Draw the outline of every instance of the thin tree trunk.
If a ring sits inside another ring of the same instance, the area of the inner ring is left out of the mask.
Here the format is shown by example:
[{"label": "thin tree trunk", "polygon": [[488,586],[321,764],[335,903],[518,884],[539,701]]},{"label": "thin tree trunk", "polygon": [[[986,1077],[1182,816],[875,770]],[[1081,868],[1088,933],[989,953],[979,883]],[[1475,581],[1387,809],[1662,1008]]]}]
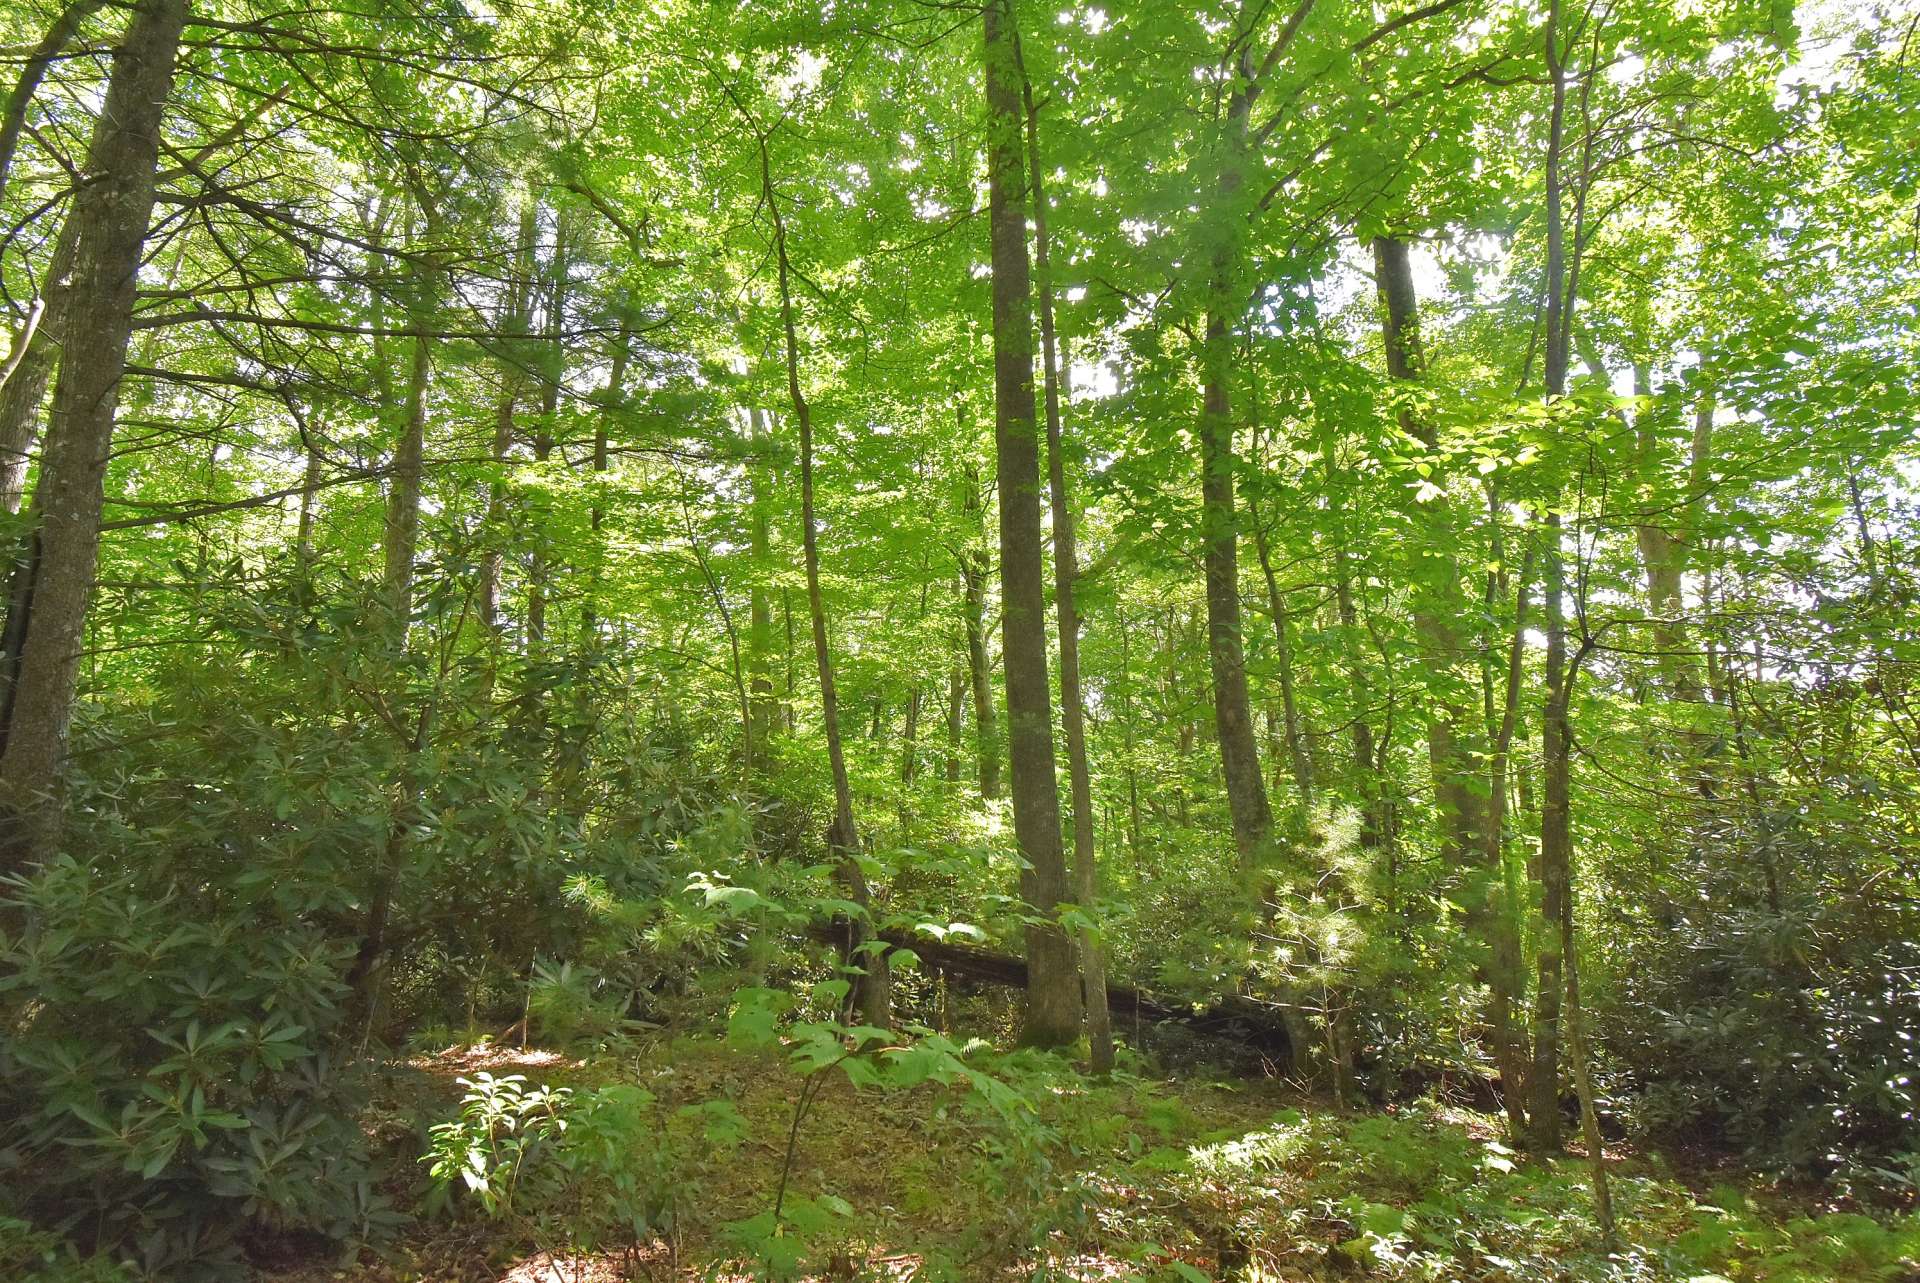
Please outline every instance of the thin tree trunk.
[{"label": "thin tree trunk", "polygon": [[1617,1233],[1605,1160],[1603,1140],[1598,1124],[1588,1045],[1580,996],[1578,960],[1574,937],[1571,887],[1562,943],[1566,980],[1566,1000],[1565,1017],[1569,1055],[1577,1093],[1583,1138],[1596,1217],[1604,1246],[1610,1253],[1617,1248]]},{"label": "thin tree trunk", "polygon": [[[1099,885],[1083,697],[1079,661],[1080,621],[1074,597],[1078,568],[1074,518],[1063,461],[1060,356],[1056,334],[1046,200],[1032,87],[1023,68],[1022,76],[1044,373],[1062,718],[1068,753],[1073,844],[1072,871],[1076,898],[1088,916],[1097,900]],[[1091,1068],[1098,1075],[1112,1071],[1114,1050],[1108,1005],[1104,949],[1096,930],[1090,926],[1079,932],[1078,947]]]},{"label": "thin tree trunk", "polygon": [[[1260,764],[1246,676],[1238,578],[1234,427],[1228,383],[1231,371],[1230,316],[1235,313],[1237,249],[1229,232],[1213,250],[1202,350],[1203,401],[1200,425],[1203,560],[1215,726],[1234,839],[1242,876],[1249,879],[1269,851],[1273,819]],[[1245,55],[1230,103],[1222,144],[1223,159],[1216,197],[1222,208],[1233,207],[1241,187],[1248,119],[1255,90],[1249,55]]]},{"label": "thin tree trunk", "polygon": [[[431,367],[430,341],[417,337],[412,342],[403,416],[395,443],[383,538],[384,567],[383,591],[398,645],[404,645],[412,603],[412,590],[420,522],[427,398]],[[411,319],[419,326],[429,317],[425,271],[416,270],[410,285],[417,295],[410,306]]]},{"label": "thin tree trunk", "polygon": [[764,772],[769,762],[768,748],[779,718],[772,676],[774,642],[771,599],[766,577],[772,568],[770,504],[770,488],[759,452],[770,446],[770,416],[759,407],[749,410],[750,449],[748,466],[750,545],[754,574],[749,600],[748,661],[753,714],[752,723],[757,766]]},{"label": "thin tree trunk", "polygon": [[309,428],[302,433],[306,457],[300,500],[297,531],[297,556],[303,567],[310,565],[316,554],[317,502],[322,478],[323,460],[315,437],[317,429]]},{"label": "thin tree trunk", "polygon": [[[1415,505],[1419,534],[1416,555],[1427,559],[1411,568],[1410,589],[1415,631],[1426,651],[1426,724],[1433,793],[1448,861],[1475,884],[1468,900],[1469,917],[1484,938],[1493,888],[1491,874],[1481,858],[1483,824],[1474,738],[1471,684],[1464,674],[1467,652],[1464,635],[1470,615],[1456,546],[1457,528],[1450,501],[1443,489]],[[1383,339],[1389,376],[1397,382],[1415,384],[1424,376],[1425,358],[1419,331],[1418,307],[1407,244],[1396,238],[1380,236],[1372,243],[1381,308]],[[1432,453],[1438,450],[1435,425],[1403,403],[1397,416],[1402,431]],[[1432,484],[1443,487],[1445,478],[1436,476]]]},{"label": "thin tree trunk", "polygon": [[[962,610],[967,639],[967,650],[974,717],[977,772],[982,798],[992,800],[1002,795],[997,724],[987,646],[986,611],[987,571],[985,553],[970,544],[958,554],[963,585]],[[975,515],[979,512],[979,485],[970,465],[967,470],[966,512]]]},{"label": "thin tree trunk", "polygon": [[0,198],[4,197],[11,168],[30,104],[48,68],[77,34],[79,28],[94,11],[101,7],[101,0],[76,0],[63,10],[30,55],[25,59],[0,119]]},{"label": "thin tree trunk", "polygon": [[[1372,682],[1360,649],[1361,627],[1352,583],[1353,579],[1344,511],[1336,505],[1330,512],[1339,520],[1334,529],[1332,555],[1336,611],[1351,700],[1349,721],[1350,761],[1360,816],[1359,845],[1370,850],[1381,846],[1385,838],[1384,795],[1377,765],[1378,746],[1370,718],[1373,712]],[[1331,494],[1338,494],[1334,448],[1330,434],[1323,435],[1321,446],[1322,464]]]},{"label": "thin tree trunk", "polygon": [[1000,525],[1002,651],[1007,693],[1009,754],[1016,839],[1024,860],[1021,893],[1038,918],[1025,932],[1029,974],[1021,1040],[1029,1045],[1062,1046],[1077,1039],[1081,1020],[1079,987],[1072,943],[1054,915],[1072,897],[1063,845],[1053,747],[1051,699],[1047,656],[1038,433],[1033,376],[1034,343],[1024,166],[1022,162],[1022,101],[1012,0],[987,0],[983,9],[992,277],[992,320],[995,373],[995,429]]},{"label": "thin tree trunk", "polygon": [[65,306],[74,323],[65,327],[61,365],[35,507],[34,583],[11,607],[19,614],[19,666],[6,696],[4,752],[0,752],[0,869],[16,868],[50,853],[59,835],[59,785],[98,553],[104,479],[131,327],[138,268],[154,204],[161,121],[172,92],[175,62],[188,9],[187,0],[147,0],[134,9],[114,60],[79,191],[69,217],[75,224],[73,269]]},{"label": "thin tree trunk", "polygon": [[27,473],[47,390],[60,357],[61,337],[67,323],[78,220],[70,215],[63,223],[52,251],[41,295],[14,340],[4,381],[0,383],[0,506],[9,514],[19,513],[23,500]]},{"label": "thin tree trunk", "polygon": [[950,783],[957,783],[961,775],[961,745],[967,689],[967,666],[961,662],[951,665],[949,674],[946,709],[947,745],[943,777]]},{"label": "thin tree trunk", "polygon": [[[384,569],[381,595],[391,659],[396,674],[401,671],[408,650],[420,519],[425,428],[431,368],[430,340],[417,336],[412,342],[404,406],[396,443],[383,532]],[[385,954],[394,898],[407,860],[407,842],[420,797],[416,766],[432,731],[431,702],[420,709],[414,733],[406,745],[386,833],[377,854],[373,885],[360,947],[346,977],[353,1010],[371,1025],[376,969]],[[431,323],[431,286],[424,268],[416,266],[410,277],[409,319],[415,329],[425,331]]]},{"label": "thin tree trunk", "polygon": [[[557,215],[553,253],[546,285],[544,337],[551,365],[542,372],[540,405],[533,436],[533,458],[537,469],[551,461],[560,388],[564,377],[566,351],[563,336],[569,284],[569,229],[564,215]],[[544,648],[551,583],[549,550],[550,532],[545,521],[547,505],[543,502],[536,506],[533,552],[530,559],[527,588],[527,639],[529,652],[536,655]]]},{"label": "thin tree trunk", "polygon": [[491,457],[498,475],[489,482],[485,521],[487,545],[482,558],[480,598],[481,623],[495,636],[505,631],[499,602],[506,536],[508,487],[505,473],[514,441],[515,413],[526,377],[519,364],[527,358],[524,348],[515,341],[523,339],[529,326],[537,204],[530,195],[522,200],[513,262],[508,283],[508,293],[500,326],[506,354],[497,364],[501,385],[495,405]]},{"label": "thin tree trunk", "polygon": [[[1533,1146],[1541,1152],[1557,1152],[1564,1142],[1559,1095],[1560,1016],[1564,980],[1562,920],[1566,906],[1570,862],[1570,806],[1564,557],[1561,517],[1555,504],[1547,514],[1544,552],[1547,643],[1542,739],[1543,793],[1540,850],[1541,881],[1538,974],[1535,1002],[1531,1124]],[[1565,79],[1558,46],[1559,0],[1550,0],[1544,40],[1552,95],[1545,187],[1547,225],[1545,391],[1550,401],[1564,396],[1567,375],[1565,262],[1560,165],[1565,103]]]},{"label": "thin tree trunk", "polygon": [[784,219],[773,183],[766,137],[758,138],[763,197],[773,223],[787,387],[800,438],[803,557],[810,620],[835,803],[834,820],[826,841],[836,857],[836,874],[861,913],[844,921],[843,954],[847,966],[861,969],[854,984],[851,1003],[868,1025],[885,1027],[891,1024],[889,969],[884,948],[867,949],[872,927],[866,917],[871,895],[857,856],[859,845],[839,718],[838,702],[821,582],[815,501],[812,411],[801,388],[797,331]]},{"label": "thin tree trunk", "polygon": [[1254,529],[1256,550],[1265,584],[1275,637],[1277,670],[1281,694],[1283,741],[1294,787],[1299,821],[1303,822],[1312,802],[1313,787],[1312,768],[1298,706],[1289,623],[1289,617],[1273,566],[1267,533],[1254,501],[1249,498],[1249,517]]},{"label": "thin tree trunk", "polygon": [[[1505,838],[1509,761],[1516,726],[1524,667],[1527,600],[1533,565],[1533,549],[1530,545],[1523,555],[1516,586],[1511,639],[1504,677],[1499,720],[1490,755],[1489,801],[1485,818],[1486,863],[1495,871],[1501,898],[1492,907],[1490,1020],[1494,1031],[1496,1061],[1502,1077],[1503,1100],[1513,1141],[1522,1143],[1528,1134],[1524,1058],[1514,1022],[1523,993],[1522,960],[1518,930],[1519,880],[1511,875]],[[1500,516],[1490,493],[1491,516],[1498,539]]]}]

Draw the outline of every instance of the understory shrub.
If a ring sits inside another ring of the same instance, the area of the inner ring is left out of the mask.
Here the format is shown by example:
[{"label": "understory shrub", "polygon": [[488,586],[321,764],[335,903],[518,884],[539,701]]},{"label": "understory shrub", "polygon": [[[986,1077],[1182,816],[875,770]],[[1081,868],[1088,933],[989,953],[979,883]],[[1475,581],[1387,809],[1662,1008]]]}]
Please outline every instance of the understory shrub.
[{"label": "understory shrub", "polygon": [[112,1259],[125,1259],[143,1276],[189,1272],[202,1277],[238,1270],[248,1237],[304,1232],[349,1245],[375,1235],[390,1218],[367,1161],[366,1142],[354,1120],[359,1097],[339,1051],[350,950],[274,904],[289,889],[245,874],[218,884],[151,885],[128,873],[112,877],[65,856],[10,884],[3,910],[29,923],[20,934],[0,936],[0,1094],[0,1140],[23,1211]]}]

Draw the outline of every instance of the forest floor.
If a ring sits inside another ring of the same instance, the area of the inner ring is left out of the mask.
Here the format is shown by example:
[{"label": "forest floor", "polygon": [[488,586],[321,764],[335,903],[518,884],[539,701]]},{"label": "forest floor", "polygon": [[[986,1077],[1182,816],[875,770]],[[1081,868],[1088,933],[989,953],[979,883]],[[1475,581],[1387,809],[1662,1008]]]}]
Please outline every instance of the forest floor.
[{"label": "forest floor", "polygon": [[[1621,1244],[1608,1255],[1591,1218],[1583,1158],[1527,1162],[1500,1143],[1497,1120],[1431,1100],[1398,1111],[1346,1112],[1276,1081],[1160,1080],[1125,1074],[1096,1083],[1045,1057],[999,1058],[995,1075],[1015,1088],[1013,1113],[983,1110],[960,1088],[929,1083],[903,1090],[860,1089],[844,1074],[826,1071],[801,1126],[793,1122],[806,1080],[779,1054],[744,1052],[718,1038],[662,1038],[615,1055],[578,1059],[554,1051],[483,1044],[418,1055],[388,1067],[369,1126],[403,1171],[424,1146],[427,1126],[457,1114],[467,1081],[511,1075],[584,1094],[613,1083],[641,1087],[642,1134],[660,1148],[649,1220],[672,1231],[629,1234],[626,1250],[580,1253],[565,1203],[484,1219],[474,1214],[418,1216],[383,1253],[355,1263],[303,1264],[266,1275],[278,1283],[606,1283],[610,1280],[888,1279],[1233,1280],[1676,1280],[1682,1283],[1920,1282],[1920,1215],[1831,1210],[1625,1148],[1609,1154]],[[421,1207],[425,1167],[416,1181],[390,1191],[403,1211]],[[783,1215],[776,1230],[771,1215],[784,1175]]]}]

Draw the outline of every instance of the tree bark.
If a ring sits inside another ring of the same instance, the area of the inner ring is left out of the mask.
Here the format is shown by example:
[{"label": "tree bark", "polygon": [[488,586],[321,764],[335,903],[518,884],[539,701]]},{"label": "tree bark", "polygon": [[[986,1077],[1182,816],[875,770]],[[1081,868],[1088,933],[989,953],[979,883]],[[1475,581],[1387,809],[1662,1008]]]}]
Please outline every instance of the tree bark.
[{"label": "tree bark", "polygon": [[770,504],[771,497],[766,465],[759,454],[770,447],[770,416],[757,406],[749,411],[750,452],[748,465],[750,549],[755,572],[749,598],[748,661],[752,707],[752,740],[755,764],[764,772],[769,764],[768,749],[780,717],[772,676],[774,642],[771,597],[766,578],[772,567]]},{"label": "tree bark", "polygon": [[489,482],[485,522],[488,540],[481,565],[480,611],[483,624],[496,637],[505,631],[500,605],[507,521],[508,484],[505,475],[514,441],[516,410],[526,377],[519,364],[527,358],[522,341],[528,331],[536,228],[536,203],[530,195],[521,201],[517,237],[500,328],[506,357],[497,362],[501,385],[495,404],[491,457],[498,475]]},{"label": "tree bark", "polygon": [[[1491,905],[1491,999],[1489,1016],[1494,1030],[1496,1062],[1502,1077],[1503,1102],[1513,1142],[1522,1144],[1528,1133],[1525,1087],[1525,1059],[1515,1022],[1524,991],[1523,964],[1518,928],[1520,897],[1518,879],[1511,874],[1506,843],[1508,778],[1511,746],[1516,730],[1524,667],[1527,602],[1534,561],[1531,545],[1523,555],[1516,586],[1511,638],[1501,696],[1499,724],[1494,734],[1489,769],[1489,801],[1485,817],[1485,860],[1496,876],[1499,900]],[[1496,537],[1499,531],[1497,504],[1490,492],[1489,501]]]},{"label": "tree bark", "polygon": [[800,439],[803,558],[810,621],[834,797],[834,819],[826,840],[836,857],[836,875],[861,913],[841,923],[843,958],[849,967],[858,969],[851,996],[853,1007],[867,1024],[881,1028],[891,1024],[889,967],[884,946],[869,949],[873,936],[867,914],[871,894],[858,859],[859,844],[839,717],[838,699],[821,582],[815,499],[812,410],[801,388],[797,330],[784,218],[775,192],[766,137],[759,136],[759,150],[763,194],[773,225],[787,388]]},{"label": "tree bark", "polygon": [[76,0],[63,10],[30,55],[24,61],[0,120],[0,198],[4,197],[11,168],[30,104],[48,68],[77,34],[82,23],[101,6],[102,0]]},{"label": "tree bark", "polygon": [[[1493,881],[1481,857],[1484,826],[1473,727],[1474,713],[1465,634],[1469,611],[1459,559],[1456,554],[1457,522],[1445,490],[1415,504],[1419,549],[1431,562],[1411,568],[1414,628],[1425,649],[1426,713],[1429,767],[1445,851],[1451,864],[1475,882],[1469,898],[1469,913],[1484,937]],[[1425,356],[1420,338],[1417,300],[1407,244],[1402,240],[1381,235],[1373,243],[1387,369],[1392,380],[1413,385],[1425,375]],[[1438,451],[1435,426],[1403,403],[1397,415],[1401,430],[1431,453]],[[1445,484],[1437,470],[1429,480],[1437,488]]]},{"label": "tree bark", "polygon": [[[1570,863],[1570,771],[1567,717],[1568,702],[1565,579],[1561,517],[1556,504],[1547,514],[1544,555],[1547,645],[1542,736],[1543,797],[1541,815],[1538,979],[1535,998],[1533,1063],[1530,1076],[1532,1144],[1540,1152],[1558,1152],[1564,1141],[1559,1099],[1560,1016],[1563,987],[1563,920],[1567,906]],[[1545,32],[1546,58],[1552,95],[1545,186],[1547,236],[1545,346],[1545,392],[1550,402],[1564,396],[1568,371],[1566,273],[1560,165],[1565,103],[1565,78],[1558,45],[1559,0],[1550,0]]]},{"label": "tree bark", "polygon": [[[431,342],[423,337],[412,341],[403,413],[395,442],[383,537],[384,568],[383,587],[397,646],[404,647],[412,605],[412,591],[420,522],[427,398],[431,368]],[[430,316],[429,285],[424,269],[414,269],[409,287],[415,292],[409,309],[415,325],[423,327]]]},{"label": "tree bark", "polygon": [[188,0],[147,0],[134,9],[114,60],[85,168],[85,182],[73,200],[74,252],[60,370],[35,505],[35,576],[30,592],[12,602],[20,644],[19,667],[7,695],[4,752],[0,752],[0,870],[49,855],[59,835],[59,785],[97,559],[105,474],[130,332],[140,259],[153,209],[162,117],[170,98]]},{"label": "tree bark", "polygon": [[[564,214],[557,214],[554,245],[545,294],[544,342],[548,366],[542,370],[540,403],[533,434],[533,459],[537,467],[551,461],[560,388],[564,378],[566,356],[564,321],[570,277],[568,222]],[[545,518],[548,505],[544,499],[535,504],[532,554],[530,559],[527,588],[527,642],[530,655],[543,650],[546,639],[551,573],[549,550],[550,535]]]},{"label": "tree bark", "polygon": [[1061,828],[1053,745],[1040,507],[1039,446],[1033,375],[1034,344],[1030,268],[1026,235],[1027,204],[1022,149],[1022,101],[1012,0],[986,0],[983,13],[988,140],[996,442],[1002,596],[1002,649],[1007,693],[1009,754],[1016,839],[1025,862],[1020,891],[1036,916],[1025,932],[1029,977],[1021,1040],[1029,1045],[1058,1046],[1076,1041],[1081,1021],[1078,980],[1071,942],[1056,920],[1059,906],[1071,899]]},{"label": "tree bark", "polygon": [[1265,584],[1275,637],[1277,674],[1281,692],[1283,743],[1296,796],[1297,821],[1303,825],[1313,799],[1312,765],[1298,706],[1288,612],[1273,566],[1267,533],[1254,501],[1249,498],[1249,516],[1254,528],[1256,550]]},{"label": "tree bark", "polygon": [[20,512],[31,453],[36,438],[46,392],[59,358],[62,334],[66,326],[78,221],[70,215],[63,223],[52,250],[42,293],[14,340],[4,381],[0,383],[0,505],[9,515]]},{"label": "tree bark", "polygon": [[[970,543],[959,554],[963,591],[962,602],[974,719],[977,774],[983,799],[997,799],[1002,792],[996,711],[993,696],[987,641],[986,616],[987,567],[985,552]],[[979,482],[969,464],[966,481],[965,511],[977,519],[979,512]]]},{"label": "tree bark", "polygon": [[[1060,356],[1056,334],[1047,208],[1038,137],[1038,119],[1030,80],[1022,74],[1043,359],[1053,542],[1063,732],[1067,740],[1073,844],[1072,867],[1075,896],[1089,917],[1098,895],[1099,882],[1079,654],[1080,621],[1075,601],[1078,566],[1074,518],[1063,459]],[[1083,927],[1077,941],[1092,1071],[1103,1075],[1114,1068],[1114,1048],[1107,1000],[1104,947],[1095,928]]]},{"label": "tree bark", "polygon": [[965,664],[957,662],[950,667],[946,705],[947,745],[944,766],[944,777],[948,783],[958,783],[961,773],[961,746],[964,712],[967,693],[967,669]]},{"label": "tree bark", "polygon": [[[1200,427],[1203,557],[1215,726],[1234,839],[1243,877],[1250,878],[1269,852],[1272,817],[1260,764],[1246,676],[1238,580],[1234,426],[1230,405],[1231,317],[1235,316],[1237,247],[1231,231],[1223,230],[1213,250],[1201,356],[1203,399]],[[1217,199],[1222,211],[1231,211],[1241,187],[1248,119],[1255,90],[1251,67],[1242,62],[1239,82],[1231,97],[1224,135]]]}]

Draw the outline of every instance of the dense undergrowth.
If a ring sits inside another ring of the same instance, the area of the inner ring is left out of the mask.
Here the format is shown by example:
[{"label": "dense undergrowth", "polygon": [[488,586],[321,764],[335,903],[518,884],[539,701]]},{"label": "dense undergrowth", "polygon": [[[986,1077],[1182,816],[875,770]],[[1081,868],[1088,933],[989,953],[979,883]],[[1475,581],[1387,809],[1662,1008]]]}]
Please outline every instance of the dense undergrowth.
[{"label": "dense undergrowth", "polygon": [[[12,884],[0,958],[5,1096],[0,1177],[8,1276],[190,1280],[296,1265],[356,1278],[496,1278],[539,1253],[637,1277],[1210,1278],[1897,1280],[1915,1268],[1913,1139],[1902,1130],[1905,997],[1895,988],[1861,993],[1843,958],[1780,945],[1786,914],[1707,939],[1682,921],[1620,988],[1599,983],[1619,1247],[1602,1245],[1576,1159],[1524,1159],[1484,1115],[1489,1069],[1472,1040],[1479,1000],[1437,917],[1371,935],[1371,870],[1336,824],[1296,856],[1349,890],[1339,907],[1301,898],[1268,928],[1293,933],[1294,963],[1255,974],[1253,993],[1298,992],[1317,976],[1321,1006],[1300,1013],[1299,1089],[1279,1087],[1231,1048],[1134,1025],[1122,1074],[1103,1082],[1039,1053],[1009,1054],[1013,1010],[895,952],[896,1031],[842,1024],[849,983],[806,927],[845,906],[823,867],[806,861],[793,800],[734,794],[663,726],[609,754],[619,801],[582,832],[529,805],[534,786],[484,738],[462,746],[466,774],[433,781],[401,875],[416,913],[370,1008],[357,1005],[349,982],[368,865],[353,858],[389,815],[377,738],[343,757],[341,734],[266,715],[227,716],[215,732],[97,756],[80,793],[73,853]],[[881,921],[922,938],[996,942],[1016,933],[1005,856],[982,841],[922,848]],[[1107,921],[1119,965],[1199,1000],[1248,955],[1220,947],[1238,926],[1229,911],[1162,878],[1160,910]],[[1313,1042],[1338,1017],[1356,1041],[1356,1113],[1337,1107]],[[130,740],[151,716],[93,722],[94,743]],[[1798,1019],[1777,1019],[1776,976],[1800,974]],[[1627,1002],[1668,1010],[1657,1029],[1621,1024]],[[1004,906],[969,923],[940,910],[963,902]],[[199,685],[176,717],[232,694]],[[1663,1141],[1697,1157],[1675,1169],[1658,1157]],[[1882,975],[1906,975],[1887,940]]]},{"label": "dense undergrowth", "polygon": [[[762,995],[747,995],[725,1036],[648,1037],[576,1055],[484,1043],[416,1054],[386,1068],[364,1120],[389,1162],[379,1192],[397,1224],[377,1242],[305,1259],[284,1244],[264,1258],[270,1278],[378,1280],[841,1279],[1428,1280],[1631,1280],[1897,1283],[1920,1263],[1920,1215],[1832,1210],[1816,1198],[1632,1149],[1611,1152],[1621,1240],[1609,1253],[1594,1222],[1579,1158],[1530,1162],[1501,1142],[1497,1119],[1428,1097],[1386,1111],[1346,1112],[1278,1082],[1155,1077],[1136,1064],[1101,1082],[1059,1057],[958,1044],[928,1030],[905,1038],[774,1018]],[[8,1221],[0,1231],[0,1257],[14,1274],[97,1283],[141,1277],[138,1269],[72,1261],[57,1237]]]}]

